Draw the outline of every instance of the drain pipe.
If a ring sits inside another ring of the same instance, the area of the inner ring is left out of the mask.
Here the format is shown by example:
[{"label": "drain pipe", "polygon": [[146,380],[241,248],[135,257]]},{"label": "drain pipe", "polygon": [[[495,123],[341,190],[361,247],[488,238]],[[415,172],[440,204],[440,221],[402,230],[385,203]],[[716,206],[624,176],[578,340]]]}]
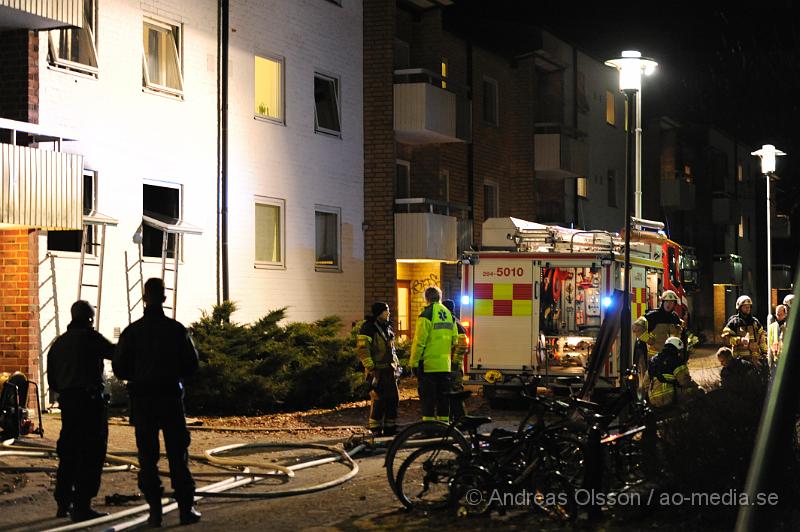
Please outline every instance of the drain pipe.
[{"label": "drain pipe", "polygon": [[228,70],[229,56],[229,0],[218,0],[218,182],[217,259],[217,304],[229,300],[228,229],[228,112],[229,90]]}]

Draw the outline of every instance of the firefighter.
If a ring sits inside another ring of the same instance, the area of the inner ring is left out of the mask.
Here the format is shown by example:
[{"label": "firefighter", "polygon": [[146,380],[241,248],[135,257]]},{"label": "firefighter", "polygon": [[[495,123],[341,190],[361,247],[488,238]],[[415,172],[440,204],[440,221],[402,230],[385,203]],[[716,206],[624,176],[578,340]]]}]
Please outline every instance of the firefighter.
[{"label": "firefighter", "polygon": [[159,430],[163,431],[172,487],[175,492],[174,498],[178,504],[180,524],[192,524],[200,521],[201,515],[194,507],[195,484],[188,466],[188,449],[191,437],[186,426],[183,404],[183,379],[198,369],[198,354],[185,327],[178,322],[165,316],[162,305],[166,298],[163,279],[151,277],[144,285],[144,316],[131,324],[122,332],[113,361],[114,375],[127,382],[131,403],[131,421],[134,426],[140,470],[138,476],[138,484],[150,508],[148,523],[151,527],[160,527],[162,518],[161,500],[163,491],[157,465],[159,458]]},{"label": "firefighter", "polygon": [[438,287],[428,287],[424,294],[427,305],[423,310],[417,321],[409,363],[412,373],[418,378],[423,420],[436,420],[449,422],[449,398],[447,394],[450,390],[451,353],[458,334],[456,325],[449,310],[440,303],[442,293]]},{"label": "firefighter", "polygon": [[71,319],[66,332],[57,338],[50,349],[47,362],[47,370],[50,388],[58,394],[62,425],[57,445],[57,453],[59,458],[54,495],[58,506],[57,517],[65,517],[69,514],[73,521],[78,522],[96,518],[107,514],[91,509],[91,499],[98,494],[107,445],[108,433],[106,404],[104,396],[103,361],[112,359],[114,347],[106,338],[93,329],[94,310],[88,302],[79,299],[71,307]]},{"label": "firefighter", "polygon": [[357,338],[357,351],[365,371],[367,380],[370,384],[371,407],[368,422],[368,428],[374,435],[392,436],[396,434],[399,397],[396,376],[398,364],[395,348],[395,336],[389,320],[390,313],[389,306],[384,302],[375,302],[371,308],[371,315],[360,328]]},{"label": "firefighter", "polygon": [[776,306],[776,319],[768,326],[768,335],[767,344],[769,351],[770,359],[776,363],[781,353],[783,334],[785,329],[786,319],[788,315],[788,307],[783,304]]},{"label": "firefighter", "polygon": [[[463,381],[464,376],[463,367],[464,357],[468,350],[468,342],[466,330],[461,324],[455,313],[455,303],[452,299],[443,300],[443,305],[450,311],[457,328],[458,335],[451,356],[451,370],[450,375],[452,392],[460,392],[464,390]],[[456,421],[465,415],[465,411],[464,400],[460,398],[453,398],[450,402],[450,417],[451,421]]]},{"label": "firefighter", "polygon": [[753,364],[762,377],[766,377],[767,367],[767,342],[765,330],[758,320],[751,314],[752,306],[752,301],[749,296],[743,295],[738,298],[736,302],[737,313],[729,318],[721,334],[722,338],[732,349],[734,356],[744,358]]},{"label": "firefighter", "polygon": [[647,320],[643,315],[636,319],[632,325],[632,330],[635,340],[633,354],[634,367],[636,367],[638,375],[640,389],[644,389],[646,374],[648,367],[648,346],[646,342],[649,337]]},{"label": "firefighter", "polygon": [[700,393],[700,389],[690,376],[687,366],[681,354],[684,348],[684,343],[680,338],[672,336],[665,341],[662,351],[650,359],[648,370],[648,398],[651,405],[657,409],[665,409],[671,406],[684,406],[687,401]]},{"label": "firefighter", "polygon": [[678,302],[678,296],[673,290],[665,290],[661,296],[661,303],[658,309],[648,311],[645,315],[648,328],[646,338],[642,339],[647,343],[648,349],[648,356],[652,357],[656,355],[669,337],[682,337],[684,328],[684,324],[677,314],[674,310]]}]

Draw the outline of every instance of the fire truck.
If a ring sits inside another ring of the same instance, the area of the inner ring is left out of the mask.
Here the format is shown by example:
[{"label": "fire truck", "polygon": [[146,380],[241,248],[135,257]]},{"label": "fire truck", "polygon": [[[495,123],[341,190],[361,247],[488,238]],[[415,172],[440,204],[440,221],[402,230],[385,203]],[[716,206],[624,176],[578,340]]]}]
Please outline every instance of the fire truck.
[{"label": "fire truck", "polygon": [[[498,392],[523,386],[535,375],[550,385],[584,379],[588,360],[615,291],[624,287],[624,235],[603,231],[588,231],[535,223],[513,218],[489,218],[483,224],[483,245],[481,251],[464,253],[461,260],[461,323],[467,328],[471,350],[465,361],[466,383],[484,385],[484,393],[491,401]],[[687,319],[690,309],[687,293],[695,282],[697,270],[693,255],[665,236],[661,222],[634,219],[631,234],[631,303],[632,321],[658,305],[659,294],[666,289],[674,290],[679,298],[678,313]],[[597,388],[620,386],[618,347],[620,342],[616,341],[599,374]]]}]

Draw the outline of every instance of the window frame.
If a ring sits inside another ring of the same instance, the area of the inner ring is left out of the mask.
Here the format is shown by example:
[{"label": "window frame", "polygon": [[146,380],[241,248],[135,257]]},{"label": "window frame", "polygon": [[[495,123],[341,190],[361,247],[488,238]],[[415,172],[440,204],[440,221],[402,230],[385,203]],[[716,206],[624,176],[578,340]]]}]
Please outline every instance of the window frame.
[{"label": "window frame", "polygon": [[[315,258],[314,267],[316,272],[342,272],[342,243],[341,239],[342,229],[342,211],[341,207],[337,207],[317,204],[314,206],[315,224],[314,222],[315,231]],[[336,235],[337,239],[336,246],[336,264],[331,265],[319,264],[318,259],[318,251],[316,247],[317,234],[316,221],[316,217],[317,213],[334,214],[336,217]]]},{"label": "window frame", "polygon": [[[184,187],[182,183],[171,182],[145,178],[142,181],[142,194],[144,195],[144,185],[166,188],[178,189],[178,219],[183,221],[184,209],[183,205],[184,199]],[[183,244],[182,239],[183,235],[179,233],[175,233],[175,247],[179,252],[179,261],[183,262]],[[161,255],[154,256],[150,255],[145,255],[144,245],[142,242],[142,260],[145,262],[152,262],[156,261],[161,262]],[[144,198],[142,195],[142,213],[144,215]],[[174,260],[174,257],[167,256],[165,260]],[[144,223],[141,230],[144,234]],[[173,256],[175,251],[173,250]]]},{"label": "window frame", "polygon": [[[286,199],[259,195],[254,195],[253,212],[254,236],[253,258],[254,268],[259,269],[286,269]],[[280,261],[269,261],[259,260],[256,254],[256,249],[255,245],[258,238],[257,229],[255,225],[256,210],[259,205],[277,207],[279,210],[278,220],[280,225],[279,230],[280,246]]]},{"label": "window frame", "polygon": [[[63,250],[51,249],[48,244],[47,236],[52,232],[71,232],[82,233],[82,228],[79,230],[58,230],[48,231],[46,238],[45,245],[46,251],[57,257],[61,256],[66,257],[80,257],[80,242],[77,250]],[[97,200],[98,172],[84,167],[82,175],[84,178],[89,177],[92,184],[92,192],[91,203],[89,210],[97,210]],[[85,252],[85,257],[96,257],[95,245],[89,245]],[[89,225],[88,229],[91,233],[88,239],[89,243],[95,243],[95,226]],[[86,211],[87,207],[82,204],[82,212]],[[82,240],[82,234],[79,238]]]},{"label": "window frame", "polygon": [[[397,159],[395,161],[395,186],[394,195],[395,199],[402,199],[411,198],[411,163],[409,160]],[[406,168],[407,186],[407,195],[401,195],[398,188],[398,184],[397,167],[400,166]]]},{"label": "window frame", "polygon": [[[185,86],[184,88],[183,43],[184,37],[183,26],[181,23],[160,19],[147,15],[142,18],[142,30],[148,25],[156,29],[171,33],[173,36],[172,43],[174,44],[180,89],[175,88],[153,82],[149,78],[149,74],[147,66],[147,58],[145,53],[144,42],[142,41],[142,91],[162,95],[167,95],[183,101]],[[177,39],[174,33],[177,31]]]},{"label": "window frame", "polygon": [[[499,208],[500,204],[500,197],[499,199],[500,190],[499,183],[495,181],[491,180],[484,180],[483,184],[485,188],[490,188],[494,190],[494,211],[495,217],[499,216],[500,210]],[[484,220],[485,220],[491,217],[487,215],[487,211],[486,207],[488,203],[486,200],[486,194],[484,189]]]},{"label": "window frame", "polygon": [[314,125],[315,133],[319,133],[328,136],[342,138],[342,109],[340,93],[341,93],[341,80],[339,76],[332,74],[323,72],[319,70],[314,70],[314,84],[318,78],[333,82],[334,92],[334,97],[336,105],[339,130],[333,130],[320,126],[318,120],[316,95],[314,95]]},{"label": "window frame", "polygon": [[612,90],[606,90],[605,115],[605,121],[608,126],[616,127],[617,120],[616,113],[616,97]]},{"label": "window frame", "polygon": [[[97,32],[98,8],[96,0],[92,0],[92,21],[91,25],[87,24],[84,11],[84,28],[64,28],[48,31],[48,47],[47,62],[49,67],[59,70],[87,75],[91,77],[98,77],[99,73],[99,65],[97,45]],[[89,41],[91,44],[91,53],[97,66],[93,66],[59,57],[56,51],[53,41],[55,34],[60,38],[61,32],[70,30],[73,31],[88,31],[90,37]]]},{"label": "window frame", "polygon": [[286,125],[286,68],[285,57],[278,54],[266,53],[253,53],[254,60],[253,65],[253,72],[254,76],[253,81],[253,95],[254,93],[253,103],[255,104],[256,91],[255,88],[255,59],[260,58],[280,63],[281,70],[280,89],[280,118],[275,118],[268,116],[259,114],[254,108],[254,119],[273,123],[281,125]]},{"label": "window frame", "polygon": [[588,199],[589,181],[587,177],[582,177],[578,176],[576,179],[576,197],[583,199]]},{"label": "window frame", "polygon": [[[487,76],[483,76],[482,85],[483,96],[482,101],[482,120],[484,124],[495,127],[499,127],[499,82],[495,79]],[[486,94],[486,84],[492,85],[494,88],[494,121],[488,119],[486,113],[487,109]]]}]

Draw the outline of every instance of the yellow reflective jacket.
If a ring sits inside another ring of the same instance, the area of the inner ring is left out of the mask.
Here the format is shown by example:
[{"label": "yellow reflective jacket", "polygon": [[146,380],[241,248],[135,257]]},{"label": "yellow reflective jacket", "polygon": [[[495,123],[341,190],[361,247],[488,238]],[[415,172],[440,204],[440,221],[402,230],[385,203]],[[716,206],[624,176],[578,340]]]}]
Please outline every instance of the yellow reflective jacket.
[{"label": "yellow reflective jacket", "polygon": [[409,364],[411,368],[415,368],[422,360],[423,370],[427,373],[450,372],[451,354],[453,347],[456,343],[458,334],[456,325],[449,310],[440,303],[436,302],[427,306],[420,315],[417,321]]},{"label": "yellow reflective jacket", "polygon": [[[724,340],[731,348],[735,356],[740,357],[752,358],[767,354],[767,345],[766,332],[758,319],[752,316],[744,316],[740,312],[730,317],[723,329],[721,335]],[[739,341],[746,337],[749,341],[745,346]]]}]

